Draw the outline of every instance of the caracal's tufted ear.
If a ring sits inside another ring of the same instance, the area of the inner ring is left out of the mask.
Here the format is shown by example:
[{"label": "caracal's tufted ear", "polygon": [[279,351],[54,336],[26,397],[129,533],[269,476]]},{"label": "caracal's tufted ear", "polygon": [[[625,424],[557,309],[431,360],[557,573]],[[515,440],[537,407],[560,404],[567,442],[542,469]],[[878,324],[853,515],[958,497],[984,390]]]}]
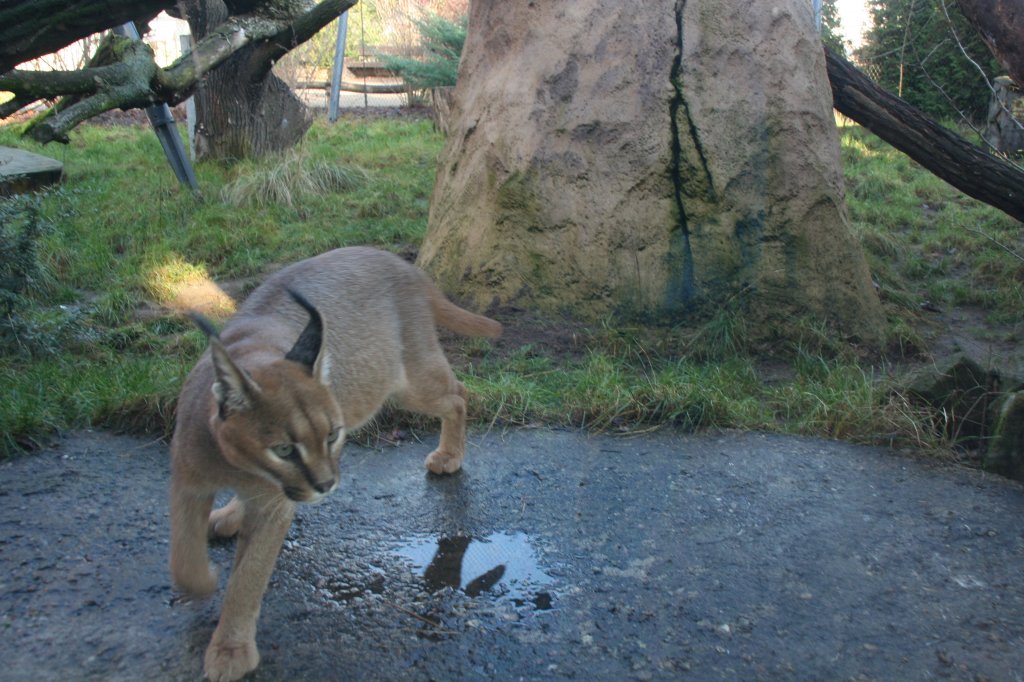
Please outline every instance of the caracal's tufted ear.
[{"label": "caracal's tufted ear", "polygon": [[259,387],[247,372],[235,364],[228,354],[215,329],[208,319],[194,312],[189,315],[197,325],[207,336],[216,378],[211,388],[213,394],[217,402],[219,418],[225,419],[231,415],[251,408],[260,391]]},{"label": "caracal's tufted ear", "polygon": [[329,365],[329,360],[325,345],[325,328],[323,318],[319,311],[304,295],[289,287],[287,291],[294,301],[306,310],[310,317],[309,322],[296,341],[293,347],[286,355],[286,359],[304,366],[312,376],[325,385],[328,383]]}]

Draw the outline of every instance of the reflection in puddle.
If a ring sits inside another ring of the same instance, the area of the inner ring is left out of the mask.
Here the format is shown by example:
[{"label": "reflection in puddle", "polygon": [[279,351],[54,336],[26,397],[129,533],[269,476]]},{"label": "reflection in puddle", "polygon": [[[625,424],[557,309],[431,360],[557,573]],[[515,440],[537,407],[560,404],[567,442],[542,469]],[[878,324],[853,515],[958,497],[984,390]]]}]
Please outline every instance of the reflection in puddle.
[{"label": "reflection in puddle", "polygon": [[539,609],[551,609],[552,595],[543,588],[553,581],[539,566],[536,555],[526,535],[521,533],[496,533],[480,539],[467,536],[456,536],[441,538],[415,538],[395,549],[395,553],[411,562],[430,590],[438,590],[448,587],[460,589],[472,597],[489,592],[510,598],[518,605],[532,604]]}]

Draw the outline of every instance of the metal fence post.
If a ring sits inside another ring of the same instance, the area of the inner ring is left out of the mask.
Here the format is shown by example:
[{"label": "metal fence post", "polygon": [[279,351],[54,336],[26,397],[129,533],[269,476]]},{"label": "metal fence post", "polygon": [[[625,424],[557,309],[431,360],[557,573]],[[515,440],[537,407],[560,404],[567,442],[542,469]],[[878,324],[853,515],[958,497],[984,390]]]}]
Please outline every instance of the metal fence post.
[{"label": "metal fence post", "polygon": [[339,102],[344,62],[348,17],[348,9],[339,16],[338,28],[333,66],[328,118],[330,122],[336,121],[339,114]]},{"label": "metal fence post", "polygon": [[[177,127],[167,104],[158,104],[146,108],[146,113],[161,144],[170,165],[180,183],[188,186],[194,191],[198,191],[198,184],[188,157],[185,152]],[[140,36],[134,22],[129,22],[113,29],[116,34],[128,37],[134,40],[140,40]]]}]

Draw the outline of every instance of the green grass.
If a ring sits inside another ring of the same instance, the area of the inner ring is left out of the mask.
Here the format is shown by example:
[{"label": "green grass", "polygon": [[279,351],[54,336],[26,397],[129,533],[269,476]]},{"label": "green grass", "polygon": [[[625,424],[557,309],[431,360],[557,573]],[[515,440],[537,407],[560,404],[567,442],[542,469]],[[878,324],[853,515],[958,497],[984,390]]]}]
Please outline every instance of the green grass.
[{"label": "green grass", "polygon": [[[65,163],[66,178],[61,188],[46,195],[42,210],[55,229],[42,242],[43,261],[57,288],[38,295],[40,305],[55,304],[81,310],[80,327],[60,352],[33,356],[17,353],[0,354],[0,456],[57,430],[96,424],[166,432],[179,384],[202,348],[202,336],[170,315],[144,321],[136,319],[139,308],[171,301],[182,284],[212,279],[221,281],[261,275],[266,268],[343,245],[370,244],[384,248],[402,248],[419,243],[425,228],[434,167],[441,140],[425,120],[363,122],[346,118],[331,126],[318,124],[310,131],[299,150],[284,157],[289,164],[303,166],[308,172],[271,177],[283,165],[280,158],[228,168],[210,163],[196,166],[202,199],[180,189],[168,167],[156,137],[147,128],[82,126],[67,145],[43,148],[19,138],[16,126],[0,126],[0,143],[54,156]],[[280,190],[299,177],[292,200],[262,204],[241,199],[238,207],[220,198],[223,187],[240,196],[239,183],[259,174]],[[326,176],[326,185],[304,188],[301,182]]]},{"label": "green grass", "polygon": [[[68,146],[42,150],[66,162],[66,182],[43,198],[43,212],[53,226],[40,245],[50,284],[37,294],[32,316],[49,319],[54,343],[30,354],[16,348],[0,355],[0,456],[65,429],[94,425],[167,435],[181,383],[205,344],[201,333],[159,305],[171,303],[185,285],[257,278],[269,268],[339,246],[363,243],[396,250],[415,248],[423,237],[441,139],[426,120],[344,119],[333,125],[317,121],[298,150],[277,158],[228,167],[203,163],[196,168],[204,197],[180,190],[148,128],[82,126]],[[456,365],[471,394],[471,412],[482,426],[554,424],[610,431],[634,431],[668,424],[688,429],[739,427],[933,448],[945,444],[934,417],[908,405],[888,365],[864,360],[812,322],[801,323],[801,334],[766,359],[763,348],[751,348],[741,316],[725,309],[698,329],[653,329],[607,321],[581,334],[577,351],[555,357],[540,341],[501,352],[478,340],[462,341]],[[891,351],[913,353],[923,345],[914,323],[921,303],[979,307],[995,321],[1017,321],[1024,306],[1023,262],[995,242],[1022,247],[1019,224],[953,190],[859,127],[841,129],[850,211],[889,314]],[[0,128],[0,144],[36,149],[9,126]]]},{"label": "green grass", "polygon": [[1024,253],[1019,222],[962,194],[859,126],[847,125],[840,129],[847,188],[847,197],[854,228],[865,247],[874,277],[880,283],[883,297],[904,309],[917,309],[924,301],[943,307],[974,306],[985,310],[993,322],[1010,323],[1020,321],[1024,303]]},{"label": "green grass", "polygon": [[859,442],[926,448],[942,447],[944,438],[925,412],[908,404],[890,381],[850,363],[801,355],[790,380],[769,384],[761,379],[753,361],[745,358],[713,363],[682,360],[657,360],[643,370],[595,350],[584,361],[567,367],[557,365],[544,358],[518,358],[485,363],[463,377],[472,394],[471,410],[498,425],[560,424],[599,431],[628,432],[666,425],[692,430],[708,428],[740,428],[844,439]]}]

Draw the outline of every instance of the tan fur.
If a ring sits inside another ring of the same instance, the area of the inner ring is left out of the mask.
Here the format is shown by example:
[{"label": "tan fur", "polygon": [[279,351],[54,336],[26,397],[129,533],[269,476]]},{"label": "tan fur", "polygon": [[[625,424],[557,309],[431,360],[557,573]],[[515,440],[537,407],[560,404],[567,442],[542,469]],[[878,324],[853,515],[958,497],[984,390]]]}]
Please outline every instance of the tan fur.
[{"label": "tan fur", "polygon": [[[466,389],[454,376],[438,343],[435,324],[466,335],[498,336],[501,324],[464,310],[448,301],[422,272],[391,254],[367,248],[340,249],[297,263],[272,276],[248,298],[189,375],[180,396],[177,423],[171,446],[171,572],[178,589],[204,597],[216,590],[217,578],[208,560],[208,537],[237,537],[237,550],[219,621],[205,656],[205,675],[212,680],[236,680],[255,668],[260,660],[254,636],[262,598],[297,502],[317,502],[338,485],[338,460],[345,433],[366,423],[388,398],[409,409],[442,418],[440,446],[426,457],[426,469],[439,474],[456,472],[461,466],[465,445]],[[324,322],[319,347],[306,361],[284,359],[304,344],[296,343],[314,316],[287,292],[291,288],[313,306]],[[224,508],[213,510],[214,494],[222,488],[230,488],[237,494]],[[327,441],[340,427],[344,429],[333,444]]]}]

